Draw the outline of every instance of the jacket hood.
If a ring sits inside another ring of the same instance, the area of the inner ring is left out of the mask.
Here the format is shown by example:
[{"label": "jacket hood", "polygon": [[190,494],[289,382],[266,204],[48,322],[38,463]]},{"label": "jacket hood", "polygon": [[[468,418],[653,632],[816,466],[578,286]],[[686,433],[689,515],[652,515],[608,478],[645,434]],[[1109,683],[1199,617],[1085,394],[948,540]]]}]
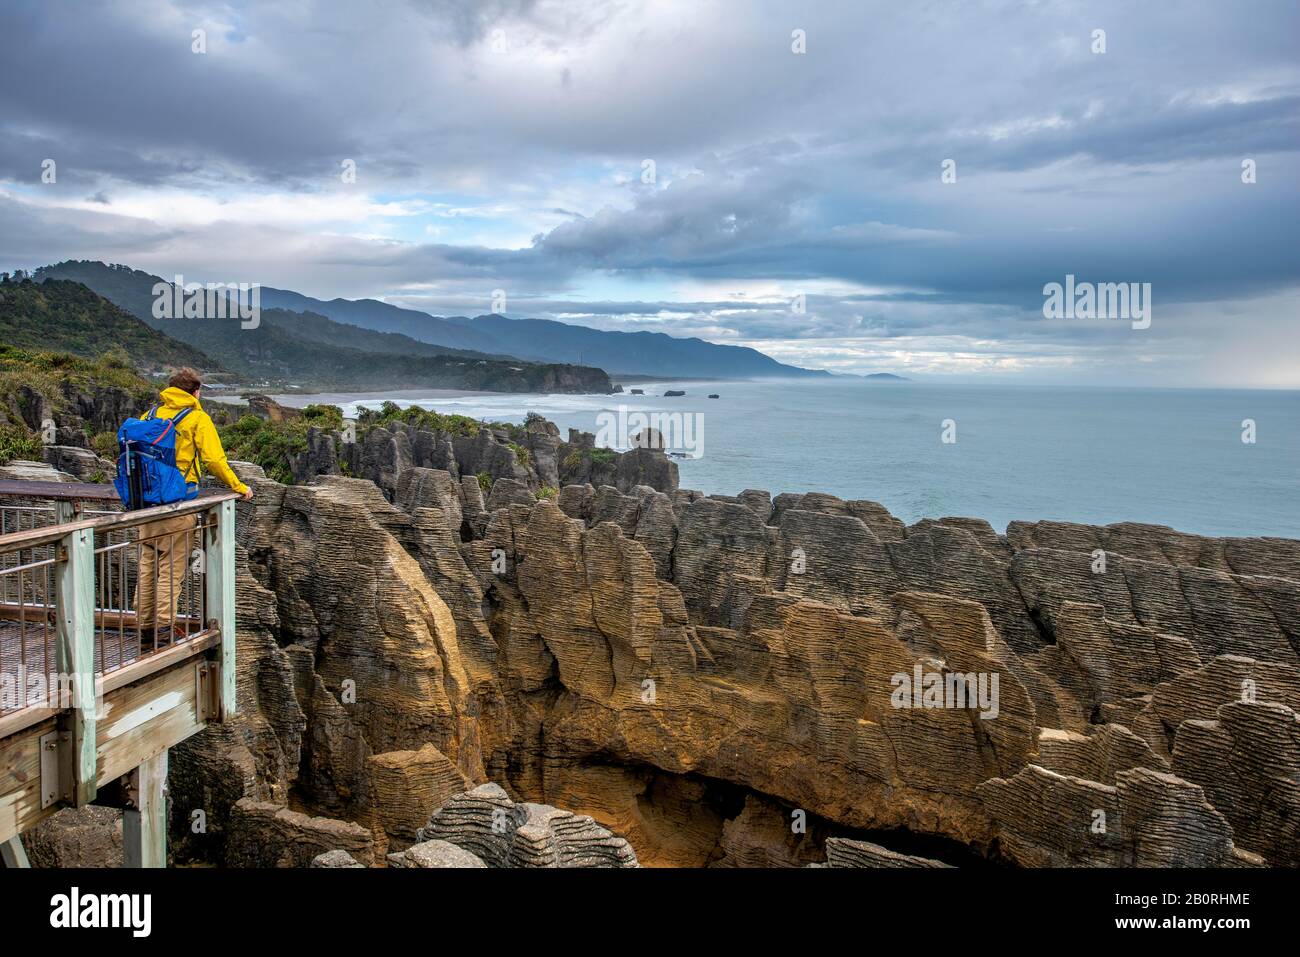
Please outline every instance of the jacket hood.
[{"label": "jacket hood", "polygon": [[199,401],[194,395],[181,389],[173,387],[169,387],[162,390],[159,394],[165,405],[175,408],[201,408]]}]

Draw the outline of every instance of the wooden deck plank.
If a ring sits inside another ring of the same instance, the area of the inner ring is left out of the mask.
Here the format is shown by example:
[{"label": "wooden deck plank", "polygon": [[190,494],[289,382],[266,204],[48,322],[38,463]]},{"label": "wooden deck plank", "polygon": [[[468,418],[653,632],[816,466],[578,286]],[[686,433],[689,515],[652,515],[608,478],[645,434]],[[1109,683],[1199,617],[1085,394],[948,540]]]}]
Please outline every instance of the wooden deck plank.
[{"label": "wooden deck plank", "polygon": [[76,501],[120,501],[113,484],[3,479],[0,483],[0,496],[14,496],[55,500]]},{"label": "wooden deck plank", "polygon": [[[72,531],[84,528],[95,528],[98,534],[182,514],[203,512],[214,504],[239,498],[235,492],[206,488],[194,499],[127,512],[121,512],[60,524],[25,530],[0,536],[0,553],[55,543]],[[69,483],[51,483],[56,485]]]},{"label": "wooden deck plank", "polygon": [[[102,786],[118,779],[208,726],[198,707],[197,667],[205,663],[215,671],[218,667],[215,648],[129,686],[106,694],[96,725],[96,784]],[[56,811],[60,805],[41,808],[39,737],[58,728],[58,718],[49,718],[0,740],[0,843],[26,830]],[[215,701],[207,709],[215,711]]]},{"label": "wooden deck plank", "polygon": [[57,810],[57,805],[46,809],[41,808],[39,740],[41,736],[57,728],[57,719],[51,718],[16,735],[0,740],[0,841],[4,841],[26,830]]},{"label": "wooden deck plank", "polygon": [[196,675],[197,662],[190,661],[174,669],[105,697],[105,706],[99,722],[100,734],[97,751],[99,781],[110,781],[128,773],[146,761],[205,728],[207,723],[200,719],[196,699],[197,680]]},{"label": "wooden deck plank", "polygon": [[221,672],[219,686],[220,720],[227,720],[236,713],[235,533],[235,509],[233,500],[226,500],[218,506],[216,524],[207,530],[206,545],[206,606],[224,640],[221,645]]}]

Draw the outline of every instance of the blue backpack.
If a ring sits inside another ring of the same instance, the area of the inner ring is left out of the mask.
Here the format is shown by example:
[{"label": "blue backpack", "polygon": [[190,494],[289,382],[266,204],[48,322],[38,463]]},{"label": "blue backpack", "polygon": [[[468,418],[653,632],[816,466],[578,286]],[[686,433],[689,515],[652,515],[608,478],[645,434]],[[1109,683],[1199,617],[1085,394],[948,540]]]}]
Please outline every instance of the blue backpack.
[{"label": "blue backpack", "polygon": [[142,418],[128,418],[118,430],[117,437],[120,452],[114,485],[125,509],[132,510],[191,499],[197,495],[198,484],[188,484],[176,464],[176,439],[179,423],[193,410],[186,408],[170,419],[156,419],[156,405]]}]

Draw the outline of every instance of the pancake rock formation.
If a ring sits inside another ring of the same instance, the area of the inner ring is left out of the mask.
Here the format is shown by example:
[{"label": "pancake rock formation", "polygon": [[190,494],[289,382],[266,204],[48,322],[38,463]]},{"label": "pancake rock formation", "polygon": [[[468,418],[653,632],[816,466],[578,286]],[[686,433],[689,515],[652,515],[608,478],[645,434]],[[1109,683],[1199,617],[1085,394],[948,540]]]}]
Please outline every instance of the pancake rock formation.
[{"label": "pancake rock formation", "polygon": [[[391,435],[347,476],[326,473],[286,488],[239,464],[256,497],[239,505],[239,717],[174,749],[171,788],[175,807],[207,809],[208,832],[192,835],[176,815],[175,858],[303,867],[336,850],[365,865],[440,866],[463,850],[488,866],[902,866],[988,862],[1025,866],[1300,866],[1300,542],[1274,538],[1211,539],[1156,526],[1013,523],[1003,535],[976,518],[936,518],[906,526],[879,504],[814,493],[714,496],[634,479],[656,471],[655,449],[638,468],[538,495],[536,475],[499,475],[484,496],[473,448],[411,452],[426,439]],[[930,842],[919,856],[901,836]]]}]

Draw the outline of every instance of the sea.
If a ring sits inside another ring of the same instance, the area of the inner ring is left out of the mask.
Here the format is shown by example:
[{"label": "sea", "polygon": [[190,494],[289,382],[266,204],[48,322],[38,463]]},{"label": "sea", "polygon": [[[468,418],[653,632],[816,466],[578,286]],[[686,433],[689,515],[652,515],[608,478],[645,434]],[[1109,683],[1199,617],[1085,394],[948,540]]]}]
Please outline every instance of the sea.
[{"label": "sea", "polygon": [[623,381],[624,393],[606,396],[403,391],[384,394],[282,395],[276,400],[294,407],[316,402],[340,405],[347,416],[387,400],[494,421],[521,422],[530,411],[556,422],[565,437],[569,427],[597,433],[600,444],[623,447],[642,425],[658,427],[670,448],[679,448],[680,485],[707,493],[735,494],[749,488],[785,492],[817,491],[879,502],[908,524],[927,517],[964,516],[983,518],[1001,532],[1012,520],[1054,520],[1093,524],[1137,521],[1210,536],[1300,536],[1300,392],[942,384],[837,378],[822,380],[699,381]]}]

